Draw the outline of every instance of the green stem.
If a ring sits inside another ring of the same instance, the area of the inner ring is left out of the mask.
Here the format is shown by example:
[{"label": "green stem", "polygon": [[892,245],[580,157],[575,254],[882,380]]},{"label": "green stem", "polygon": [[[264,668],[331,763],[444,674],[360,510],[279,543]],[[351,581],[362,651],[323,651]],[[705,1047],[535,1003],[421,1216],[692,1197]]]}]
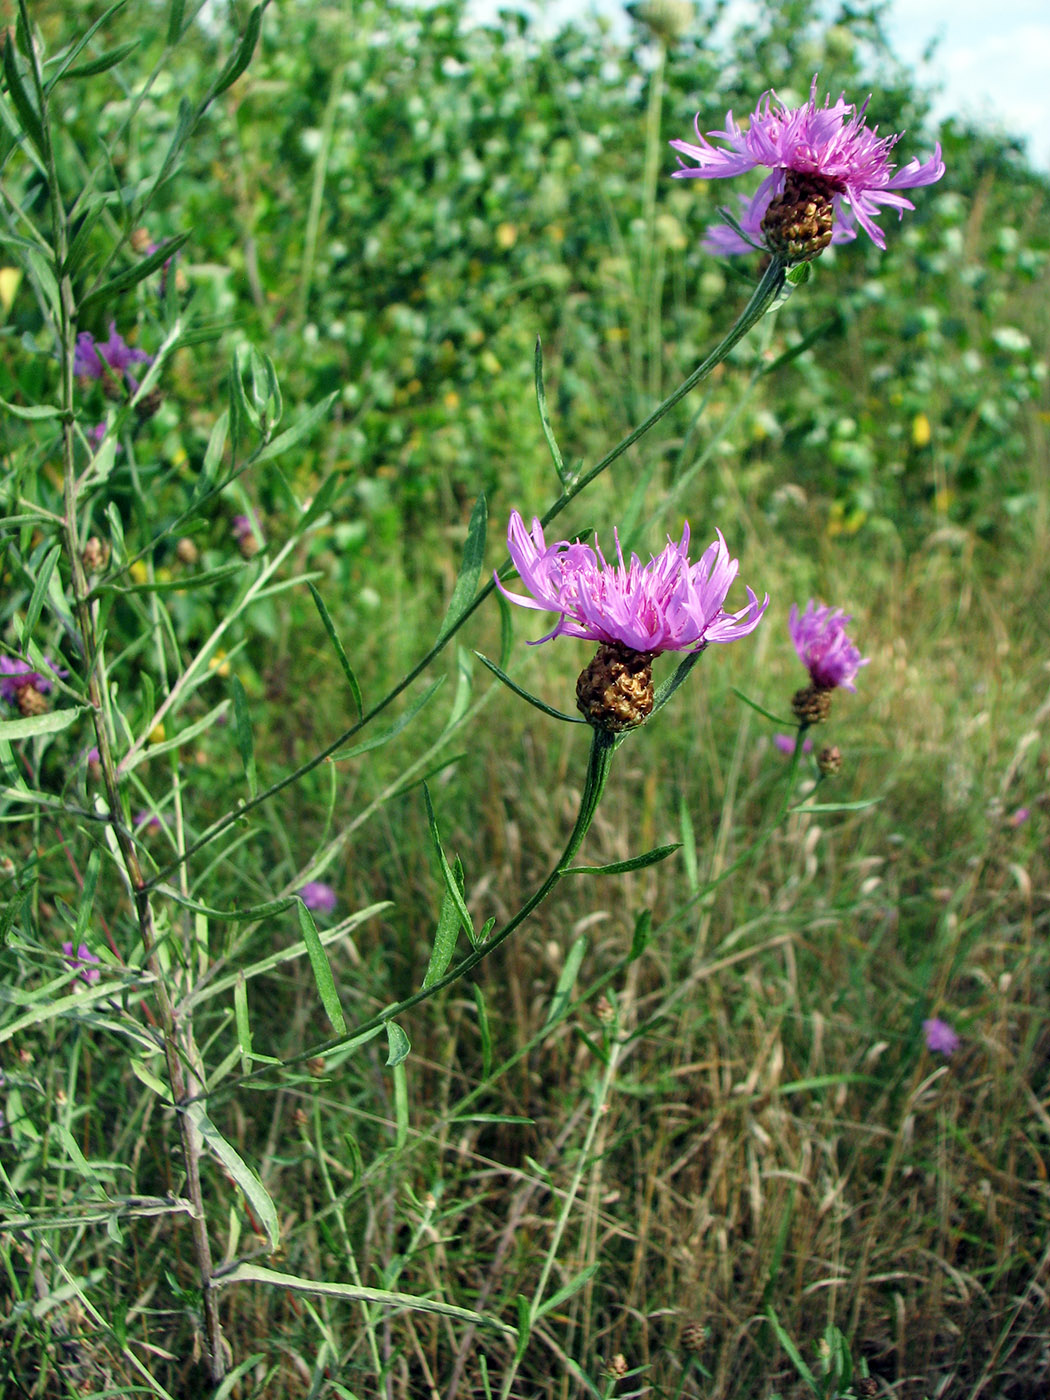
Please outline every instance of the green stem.
[{"label": "green stem", "polygon": [[[575,823],[561,855],[543,882],[511,919],[482,945],[475,948],[435,982],[378,1013],[346,1034],[308,1049],[284,1062],[287,1066],[332,1052],[348,1042],[369,1034],[437,993],[471,971],[505,942],[550,893],[563,876],[579,849],[594,818],[609,775],[616,739],[605,731],[594,729],[585,782]],[[264,1069],[223,1084],[223,1093],[273,1071]]]},{"label": "green stem", "polygon": [[[774,256],[738,320],[717,347],[669,397],[586,473],[569,484],[541,520],[545,528],[598,476],[627,451],[727,358],[728,354],[777,302],[785,283],[785,268]],[[479,592],[454,625],[445,632],[401,681],[350,727],[310,759],[252,799],[217,820],[175,858],[153,876],[146,886],[148,890],[165,881],[178,866],[266,801],[319,766],[389,707],[426,669],[496,588],[492,579]],[[502,578],[511,572],[508,560],[498,570]]]}]

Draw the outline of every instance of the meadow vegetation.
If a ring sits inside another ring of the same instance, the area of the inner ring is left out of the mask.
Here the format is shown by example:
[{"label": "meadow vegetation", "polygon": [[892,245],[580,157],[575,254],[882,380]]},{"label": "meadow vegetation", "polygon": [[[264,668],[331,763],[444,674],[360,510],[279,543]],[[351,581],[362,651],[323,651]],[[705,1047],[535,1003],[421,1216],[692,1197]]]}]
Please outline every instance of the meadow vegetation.
[{"label": "meadow vegetation", "polygon": [[[0,979],[0,1394],[17,1396],[533,1397],[1037,1397],[1050,1384],[1050,1032],[1050,650],[1049,183],[1005,136],[927,122],[928,98],[887,49],[878,6],[849,6],[828,26],[811,0],[759,4],[750,23],[650,0],[624,42],[588,22],[542,38],[513,10],[472,28],[461,4],[189,4],[8,3],[0,132],[0,443],[4,510],[0,655],[35,666],[52,688],[4,696]],[[818,70],[821,90],[862,101],[908,160],[942,142],[946,171],[886,238],[831,248],[711,375],[559,513],[547,539],[599,536],[649,559],[689,521],[700,550],[721,529],[747,583],[772,603],[752,637],[708,652],[667,704],[624,743],[576,863],[627,871],[569,877],[468,974],[389,1020],[385,1013],[435,979],[435,943],[504,928],[560,860],[585,787],[588,733],[532,708],[477,658],[482,653],[548,706],[570,713],[589,642],[525,646],[552,624],[479,592],[505,559],[509,512],[541,515],[691,373],[738,317],[761,273],[758,255],[720,261],[700,245],[726,194],[720,183],[675,180],[669,141],[750,111],[765,88],[802,103]],[[842,750],[832,777],[798,746],[790,699],[806,677],[786,632],[789,608],[812,597],[845,610],[868,665],[812,738]],[[145,359],[91,377],[73,339],[112,325]],[[551,430],[565,462],[559,477],[536,405],[537,338]],[[950,1057],[928,1049],[922,1023],[937,1017],[959,1034]],[[293,898],[309,881],[334,891],[334,908]],[[454,627],[418,678],[377,708]]]}]

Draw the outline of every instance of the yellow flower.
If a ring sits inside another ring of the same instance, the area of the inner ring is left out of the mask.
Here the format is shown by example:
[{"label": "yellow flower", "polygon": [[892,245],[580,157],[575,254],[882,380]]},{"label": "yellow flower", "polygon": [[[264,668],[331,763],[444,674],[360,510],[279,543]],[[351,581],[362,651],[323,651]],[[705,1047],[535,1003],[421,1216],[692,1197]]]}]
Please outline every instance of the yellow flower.
[{"label": "yellow flower", "polygon": [[932,431],[930,422],[926,414],[920,412],[913,419],[911,432],[913,445],[918,448],[923,448],[929,445],[932,438]]}]

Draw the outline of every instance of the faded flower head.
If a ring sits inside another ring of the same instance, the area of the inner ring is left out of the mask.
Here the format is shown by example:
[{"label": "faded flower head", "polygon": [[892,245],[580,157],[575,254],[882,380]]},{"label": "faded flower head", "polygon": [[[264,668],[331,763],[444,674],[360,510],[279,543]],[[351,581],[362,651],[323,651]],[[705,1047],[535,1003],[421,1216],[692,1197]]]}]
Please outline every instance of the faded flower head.
[{"label": "faded flower head", "polygon": [[263,542],[262,531],[254,512],[235,515],[231,523],[231,531],[244,558],[251,558],[260,551]]},{"label": "faded flower head", "polygon": [[[882,136],[865,122],[867,102],[858,109],[841,95],[833,105],[827,96],[822,107],[817,105],[817,77],[813,79],[809,101],[799,108],[785,108],[769,90],[761,97],[745,131],[728,112],[725,129],[702,134],[696,121],[697,142],[671,140],[670,145],[697,163],[674,172],[676,178],[727,178],[761,167],[770,170],[739,220],[746,233],[764,233],[767,245],[793,262],[814,256],[829,242],[855,239],[857,223],[880,249],[885,247],[884,233],[875,220],[883,205],[897,209],[899,218],[914,205],[898,191],[933,183],[941,178],[945,169],[939,144],[925,163],[915,158],[898,169],[890,158],[900,135]],[[803,209],[814,222],[810,231],[821,245],[808,251],[792,251],[794,221]],[[708,236],[721,252],[748,251],[749,245],[728,228],[723,235],[712,230]],[[726,144],[713,146],[707,136]]]},{"label": "faded flower head", "polygon": [[74,952],[72,941],[65,941],[62,945],[63,952],[65,959],[74,969],[79,970],[79,976],[82,981],[89,985],[96,983],[100,980],[100,972],[98,966],[100,959],[85,943],[81,943]]},{"label": "faded flower head", "polygon": [[518,511],[513,511],[508,525],[508,550],[530,597],[508,591],[497,577],[496,582],[506,598],[524,607],[561,614],[554,628],[533,645],[564,635],[618,646],[652,657],[666,651],[701,650],[709,644],[733,641],[755,630],[768,605],[768,594],[761,603],[748,587],[749,605],[735,613],[727,613],[722,605],[739,569],[720,533],[694,564],[688,559],[689,527],[686,523],[680,543],[669,542],[661,554],[643,565],[636,555],[625,561],[617,538],[617,562],[609,565],[599,548],[562,540],[548,546],[538,518],[528,532]]},{"label": "faded flower head", "polygon": [[141,350],[129,346],[117,331],[115,321],[110,323],[110,335],[106,342],[98,342],[88,331],[78,335],[74,356],[74,373],[79,376],[95,380],[105,379],[108,372],[117,378],[124,376],[133,390],[138,389],[138,382],[129,370],[133,363],[152,364],[152,357]]},{"label": "faded flower head", "polygon": [[[6,656],[0,656],[0,698],[11,704],[18,703],[20,693],[30,689],[40,695],[48,695],[53,687],[53,681],[48,677],[35,670],[29,663],[23,660]],[[56,665],[48,657],[44,657],[45,663],[54,675],[63,676],[69,673]]]},{"label": "faded flower head", "polygon": [[958,1047],[960,1042],[960,1037],[948,1023],[937,1017],[923,1020],[923,1030],[927,1049],[933,1053],[940,1053],[947,1057],[951,1056]]},{"label": "faded flower head", "polygon": [[800,659],[809,671],[813,686],[823,691],[838,687],[855,691],[854,679],[862,666],[869,664],[870,658],[863,658],[844,628],[852,618],[840,610],[818,605],[810,598],[804,613],[800,614],[797,605],[792,606],[789,621],[789,633]]},{"label": "faded flower head", "polygon": [[327,915],[333,913],[337,903],[337,896],[335,890],[327,883],[320,881],[309,881],[302,886],[298,892],[301,899],[309,910]]}]

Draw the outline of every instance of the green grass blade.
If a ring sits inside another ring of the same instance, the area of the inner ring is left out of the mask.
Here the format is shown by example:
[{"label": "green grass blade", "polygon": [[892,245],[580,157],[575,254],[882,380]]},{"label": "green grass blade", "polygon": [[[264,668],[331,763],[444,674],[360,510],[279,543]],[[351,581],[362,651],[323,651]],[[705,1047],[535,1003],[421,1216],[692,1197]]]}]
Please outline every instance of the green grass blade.
[{"label": "green grass blade", "polygon": [[300,928],[310,961],[321,1000],[329,1020],[337,1035],[346,1034],[346,1025],[328,958],[312,915],[300,898],[297,909]]}]

